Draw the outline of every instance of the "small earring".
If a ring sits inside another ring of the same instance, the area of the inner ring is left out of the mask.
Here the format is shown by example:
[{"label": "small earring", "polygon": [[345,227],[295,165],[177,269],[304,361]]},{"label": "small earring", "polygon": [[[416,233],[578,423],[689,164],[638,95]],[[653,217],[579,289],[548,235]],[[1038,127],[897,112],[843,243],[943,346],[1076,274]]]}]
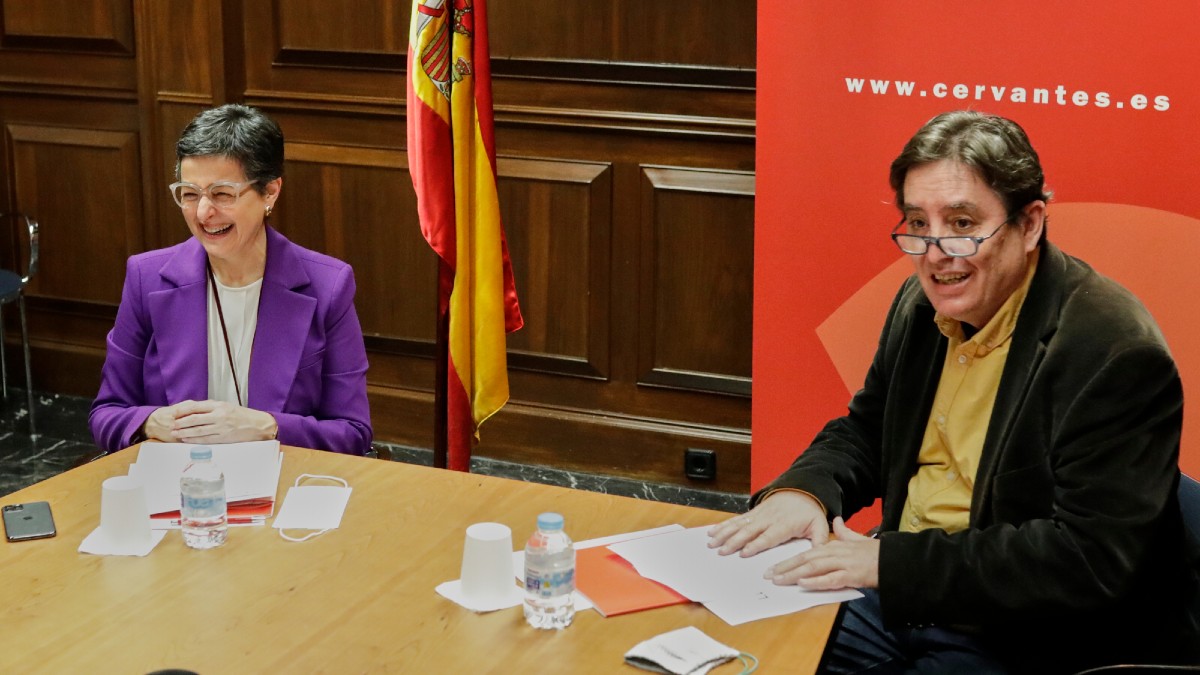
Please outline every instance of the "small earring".
[{"label": "small earring", "polygon": [[270,217],[272,213],[273,207],[269,204],[265,206],[265,212],[264,216],[266,217]]}]

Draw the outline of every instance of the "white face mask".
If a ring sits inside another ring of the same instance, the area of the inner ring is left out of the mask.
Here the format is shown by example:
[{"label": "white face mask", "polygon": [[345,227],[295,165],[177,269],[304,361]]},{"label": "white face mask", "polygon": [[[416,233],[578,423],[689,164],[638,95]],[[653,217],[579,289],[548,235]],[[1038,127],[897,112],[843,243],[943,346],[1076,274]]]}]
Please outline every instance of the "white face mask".
[{"label": "white face mask", "polygon": [[[281,537],[289,541],[302,542],[339,527],[352,490],[344,479],[332,476],[304,474],[297,477],[294,487],[289,488],[279,512],[272,526],[278,529]],[[299,485],[307,479],[324,480],[341,483],[342,487],[323,485]],[[297,539],[284,533],[290,529],[317,530]]]},{"label": "white face mask", "polygon": [[743,659],[743,673],[753,672],[757,667],[757,659],[718,642],[694,626],[689,626],[659,635],[638,644],[625,654],[625,663],[653,672],[683,675],[702,675],[715,667],[735,658]]}]

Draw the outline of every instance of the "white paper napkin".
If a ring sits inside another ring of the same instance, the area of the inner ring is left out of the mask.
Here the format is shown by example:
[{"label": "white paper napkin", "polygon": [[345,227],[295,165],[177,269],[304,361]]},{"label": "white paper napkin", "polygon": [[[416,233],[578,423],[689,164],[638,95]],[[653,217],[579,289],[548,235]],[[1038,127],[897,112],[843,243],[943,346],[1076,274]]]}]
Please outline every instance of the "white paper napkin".
[{"label": "white paper napkin", "polygon": [[143,557],[149,554],[165,536],[168,531],[162,530],[151,530],[151,535],[147,543],[134,547],[123,547],[116,545],[106,536],[101,527],[97,527],[80,544],[78,552],[87,554],[102,555],[136,556]]},{"label": "white paper napkin", "polygon": [[468,601],[462,592],[460,579],[442,583],[436,587],[437,593],[463,607],[476,612],[489,612],[514,607],[522,604],[524,598],[523,589],[514,584],[511,588],[509,597],[501,598],[490,604],[478,604]]}]

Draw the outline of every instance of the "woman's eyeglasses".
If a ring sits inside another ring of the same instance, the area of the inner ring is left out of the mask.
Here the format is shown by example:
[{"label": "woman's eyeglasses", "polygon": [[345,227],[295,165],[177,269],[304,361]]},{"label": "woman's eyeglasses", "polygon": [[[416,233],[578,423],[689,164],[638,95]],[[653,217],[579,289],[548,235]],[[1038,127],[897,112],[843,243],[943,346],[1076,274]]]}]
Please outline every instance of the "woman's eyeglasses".
[{"label": "woman's eyeglasses", "polygon": [[192,183],[182,181],[171,184],[169,188],[173,198],[180,207],[185,209],[194,208],[198,205],[202,196],[206,196],[214,207],[221,208],[229,208],[236,204],[239,197],[254,186],[255,181],[249,181],[240,183],[228,182],[217,182],[203,188]]}]

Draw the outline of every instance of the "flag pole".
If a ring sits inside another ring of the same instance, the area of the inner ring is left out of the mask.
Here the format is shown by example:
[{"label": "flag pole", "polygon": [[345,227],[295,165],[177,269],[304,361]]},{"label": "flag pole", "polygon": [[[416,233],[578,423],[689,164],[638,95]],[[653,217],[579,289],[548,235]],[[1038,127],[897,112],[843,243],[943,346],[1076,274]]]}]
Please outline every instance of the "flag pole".
[{"label": "flag pole", "polygon": [[[433,467],[444,469],[448,466],[448,396],[449,330],[449,299],[446,289],[452,287],[453,272],[441,256],[436,256],[438,261],[438,299],[436,311],[435,363],[434,420],[434,428]],[[445,279],[450,279],[450,284],[445,283]]]}]

